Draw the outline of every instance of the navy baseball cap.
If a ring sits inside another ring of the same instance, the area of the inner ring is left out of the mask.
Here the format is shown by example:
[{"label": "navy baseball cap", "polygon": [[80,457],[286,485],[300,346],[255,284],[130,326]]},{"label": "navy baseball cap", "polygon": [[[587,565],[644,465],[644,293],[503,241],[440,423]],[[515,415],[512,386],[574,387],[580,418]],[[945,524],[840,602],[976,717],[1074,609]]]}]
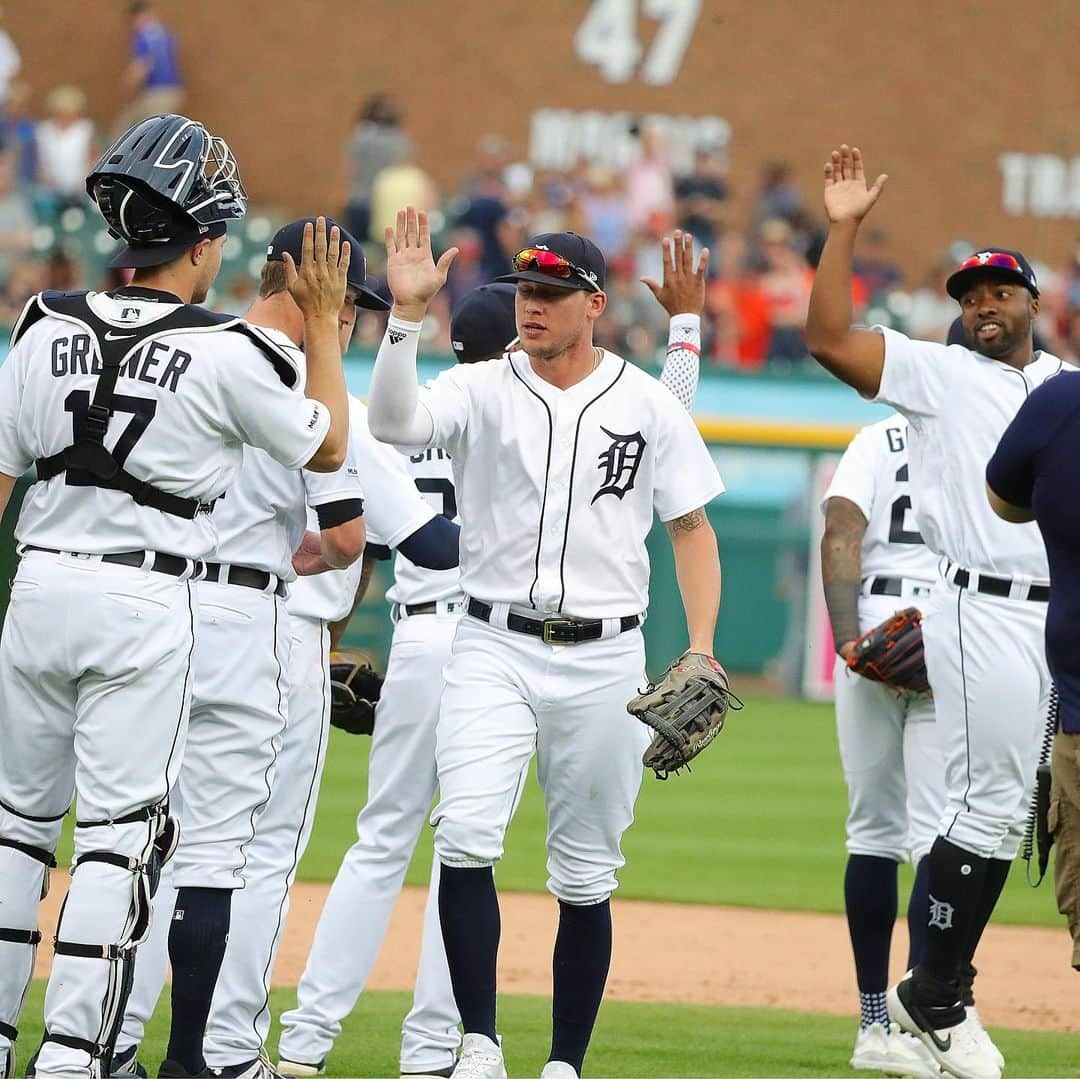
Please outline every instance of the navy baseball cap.
[{"label": "navy baseball cap", "polygon": [[[497,282],[515,283],[521,281],[529,281],[557,287],[595,292],[604,290],[606,266],[603,254],[593,242],[572,232],[538,234],[531,238],[524,249],[513,257],[514,272],[496,278]],[[561,271],[559,264],[564,260],[569,264],[569,272]],[[551,265],[545,270],[548,255],[557,257],[550,259]]]},{"label": "navy baseball cap", "polygon": [[[347,276],[347,284],[357,290],[356,307],[384,312],[392,306],[369,286],[366,271],[366,261],[361,244],[344,228],[328,216],[326,220],[327,234],[334,226],[339,227],[342,241],[350,243],[350,263]],[[266,261],[284,261],[283,252],[289,252],[297,266],[301,263],[304,227],[307,223],[315,224],[317,219],[313,217],[307,217],[290,222],[279,229],[267,246]]]},{"label": "navy baseball cap", "polygon": [[996,247],[987,247],[977,251],[962,261],[946,281],[946,290],[950,296],[959,301],[971,284],[972,280],[982,274],[990,274],[1018,282],[1028,289],[1034,297],[1040,296],[1034,271],[1022,253],[1016,250]]},{"label": "navy baseball cap", "polygon": [[451,316],[450,329],[451,344],[458,362],[467,363],[495,358],[508,351],[517,338],[515,307],[516,286],[509,283],[492,283],[479,286],[471,291],[458,303]]},{"label": "navy baseball cap", "polygon": [[149,268],[163,265],[178,259],[202,240],[212,240],[226,234],[227,229],[225,221],[213,223],[209,225],[200,225],[185,216],[175,215],[176,219],[170,230],[170,239],[160,243],[125,243],[112,257],[106,265],[110,268]]}]

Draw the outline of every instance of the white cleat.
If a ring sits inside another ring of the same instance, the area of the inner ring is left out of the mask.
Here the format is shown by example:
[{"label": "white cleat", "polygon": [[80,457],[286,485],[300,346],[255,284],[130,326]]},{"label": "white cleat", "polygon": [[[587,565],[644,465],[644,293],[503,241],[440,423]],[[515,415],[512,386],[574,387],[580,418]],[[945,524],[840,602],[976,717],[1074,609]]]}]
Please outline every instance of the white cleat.
[{"label": "white cleat", "polygon": [[953,1006],[937,1005],[920,1000],[912,985],[910,972],[899,983],[888,990],[887,1005],[890,1019],[904,1031],[913,1035],[926,1047],[943,1072],[961,1079],[1001,1079],[1001,1070],[996,1060],[984,1047],[967,1015],[957,1024],[945,1027],[935,1027],[931,1021],[934,1010],[947,1011]]},{"label": "white cleat", "polygon": [[565,1062],[553,1060],[547,1062],[541,1072],[540,1079],[580,1079],[577,1073],[571,1065]]},{"label": "white cleat", "polygon": [[941,1072],[934,1058],[918,1039],[901,1031],[894,1023],[887,1029],[882,1023],[874,1023],[869,1027],[860,1029],[857,1035],[854,1051],[849,1063],[853,1069],[883,1072],[889,1075],[909,1076],[913,1079],[940,1079]]},{"label": "white cleat", "polygon": [[976,1006],[973,1005],[965,1008],[967,1019],[971,1024],[976,1037],[980,1040],[985,1051],[995,1059],[999,1068],[1003,1070],[1005,1066],[1005,1059],[1003,1055],[994,1043],[983,1025]]},{"label": "white cleat", "polygon": [[466,1033],[463,1038],[461,1053],[453,1073],[454,1079],[508,1079],[501,1046],[484,1035],[475,1033]]}]

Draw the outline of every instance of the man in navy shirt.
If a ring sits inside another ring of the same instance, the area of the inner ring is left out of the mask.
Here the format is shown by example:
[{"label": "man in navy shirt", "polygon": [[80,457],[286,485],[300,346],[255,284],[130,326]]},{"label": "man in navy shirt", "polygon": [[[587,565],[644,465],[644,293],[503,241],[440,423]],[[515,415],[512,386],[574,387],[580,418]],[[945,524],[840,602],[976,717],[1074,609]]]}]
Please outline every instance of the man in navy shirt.
[{"label": "man in navy shirt", "polygon": [[1080,372],[1067,372],[1032,391],[1003,435],[986,469],[987,494],[994,511],[1005,520],[1018,523],[1036,521],[1044,539],[1052,584],[1046,623],[1046,653],[1059,695],[1059,727],[1053,747],[1050,822],[1056,845],[1055,884],[1059,911],[1066,916],[1073,941],[1072,965],[1080,971],[1080,648],[1076,648],[1080,624],[1080,501],[1078,497],[1076,463],[1080,455]]},{"label": "man in navy shirt", "polygon": [[148,0],[134,0],[127,9],[132,22],[131,59],[124,77],[125,87],[133,97],[117,119],[118,134],[137,121],[152,116],[179,112],[183,101],[183,85],[179,67],[177,47],[175,35],[157,16]]}]

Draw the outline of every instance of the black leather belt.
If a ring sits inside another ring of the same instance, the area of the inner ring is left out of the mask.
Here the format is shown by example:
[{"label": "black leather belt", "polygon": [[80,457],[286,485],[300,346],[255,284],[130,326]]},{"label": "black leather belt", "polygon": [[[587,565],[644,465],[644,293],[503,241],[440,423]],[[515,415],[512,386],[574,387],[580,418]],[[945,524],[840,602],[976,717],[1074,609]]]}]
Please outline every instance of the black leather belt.
[{"label": "black leather belt", "polygon": [[434,602],[427,602],[427,603],[404,605],[403,610],[407,616],[437,614],[437,604]]},{"label": "black leather belt", "polygon": [[[976,592],[1004,598],[1010,597],[1012,590],[1012,579],[1002,578],[979,574]],[[1017,597],[1023,599],[1036,602],[1048,602],[1050,595],[1050,589],[1047,585],[1032,584],[1028,586],[1026,595]],[[966,569],[956,569],[951,578],[958,587],[967,588],[972,577]]]},{"label": "black leather belt", "polygon": [[[144,567],[148,553],[152,559],[148,567],[152,571],[176,577],[181,577],[188,573],[194,578],[200,577],[204,564],[199,560],[193,560],[160,552],[128,551],[100,555],[100,562],[122,565],[138,568]],[[79,556],[78,552],[68,552],[28,544],[23,551],[38,551],[57,555],[68,554]]]},{"label": "black leather belt", "polygon": [[[223,583],[265,591],[273,577],[270,573],[249,567],[234,565],[226,567],[222,564],[207,562],[204,580]],[[284,599],[287,591],[284,581],[278,578],[273,594]],[[228,570],[226,579],[222,581],[224,568]]]},{"label": "black leather belt", "polygon": [[871,584],[870,591],[870,595],[885,595],[897,597],[902,596],[903,578],[887,577],[879,577],[875,578]]},{"label": "black leather belt", "polygon": [[[574,644],[600,639],[603,634],[603,620],[580,620],[555,617],[543,619],[532,619],[510,612],[507,617],[507,629],[540,638],[547,644]],[[489,622],[493,608],[491,604],[470,598],[466,609],[470,616]],[[620,617],[620,633],[637,627],[641,620],[639,615]]]}]

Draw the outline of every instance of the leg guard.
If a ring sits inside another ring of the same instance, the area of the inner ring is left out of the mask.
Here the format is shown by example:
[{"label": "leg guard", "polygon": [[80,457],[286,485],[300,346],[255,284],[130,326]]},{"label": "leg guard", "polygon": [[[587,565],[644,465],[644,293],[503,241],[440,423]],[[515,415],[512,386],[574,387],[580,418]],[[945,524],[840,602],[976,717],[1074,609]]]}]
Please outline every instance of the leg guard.
[{"label": "leg guard", "polygon": [[[44,1072],[72,1068],[72,1053],[88,1056],[91,1075],[107,1074],[133,976],[136,947],[149,935],[152,897],[158,883],[161,867],[175,848],[177,828],[163,802],[112,820],[76,822],[76,854],[72,869],[72,883],[58,921],[53,972],[45,999],[46,1030],[39,1053],[39,1066]],[[84,1059],[77,1066],[88,1067]]]},{"label": "leg guard", "polygon": [[52,820],[42,820],[24,816],[5,805],[0,811],[0,963],[0,1077],[6,1079],[16,1073],[15,1048],[20,1014],[34,969],[37,946],[41,939],[38,923],[38,905],[49,889],[49,869],[57,865],[53,853],[59,834],[63,815]]}]

